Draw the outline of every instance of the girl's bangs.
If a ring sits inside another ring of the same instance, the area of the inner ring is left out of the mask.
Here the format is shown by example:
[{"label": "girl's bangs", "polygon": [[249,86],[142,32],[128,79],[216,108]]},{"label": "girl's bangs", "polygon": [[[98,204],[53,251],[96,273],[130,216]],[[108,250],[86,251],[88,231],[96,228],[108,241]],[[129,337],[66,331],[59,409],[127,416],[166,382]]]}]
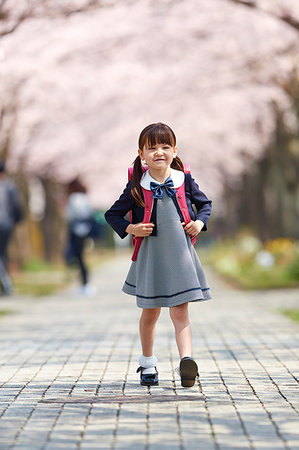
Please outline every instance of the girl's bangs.
[{"label": "girl's bangs", "polygon": [[142,148],[145,144],[146,147],[151,147],[157,144],[166,144],[172,146],[170,147],[174,147],[176,144],[175,136],[171,133],[171,130],[166,127],[160,126],[156,126],[158,127],[154,127],[148,131],[144,137],[144,142]]}]

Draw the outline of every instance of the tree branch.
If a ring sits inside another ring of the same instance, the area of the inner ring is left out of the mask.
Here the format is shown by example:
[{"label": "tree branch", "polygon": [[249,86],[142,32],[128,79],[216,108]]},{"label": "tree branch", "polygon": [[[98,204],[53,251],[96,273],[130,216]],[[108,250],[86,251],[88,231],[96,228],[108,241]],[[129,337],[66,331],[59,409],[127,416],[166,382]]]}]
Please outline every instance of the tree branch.
[{"label": "tree branch", "polygon": [[231,2],[255,9],[266,13],[286,23],[298,31],[299,31],[299,20],[292,16],[287,12],[282,12],[281,14],[270,11],[264,8],[261,8],[256,1],[252,0],[230,0]]},{"label": "tree branch", "polygon": [[19,18],[18,16],[18,18],[12,26],[8,28],[1,31],[0,32],[0,37],[2,37],[12,33],[16,30],[21,23],[29,17],[30,17],[30,14],[23,13]]},{"label": "tree branch", "polygon": [[[12,33],[17,29],[22,22],[31,17],[31,18],[35,18],[35,12],[36,4],[33,3],[17,17],[11,18],[11,11],[4,8],[4,7],[8,0],[0,0],[0,24],[7,21],[11,19],[11,23],[2,29],[0,29],[0,37],[2,37]],[[86,0],[83,6],[79,7],[69,7],[63,4],[53,7],[53,12],[50,16],[51,18],[60,17],[68,17],[74,14],[83,13],[101,6],[100,4],[100,0]],[[47,9],[47,5],[42,5],[46,18],[48,13]]]}]

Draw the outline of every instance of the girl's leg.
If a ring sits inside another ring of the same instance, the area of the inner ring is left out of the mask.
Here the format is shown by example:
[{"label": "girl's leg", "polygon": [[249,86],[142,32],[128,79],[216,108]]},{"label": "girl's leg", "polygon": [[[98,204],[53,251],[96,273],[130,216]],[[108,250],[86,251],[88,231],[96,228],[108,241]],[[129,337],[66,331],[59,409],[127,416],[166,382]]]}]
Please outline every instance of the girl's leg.
[{"label": "girl's leg", "polygon": [[8,261],[7,254],[7,248],[9,241],[11,230],[0,230],[0,286],[3,294],[10,294],[12,291],[12,285],[8,272],[7,265]]},{"label": "girl's leg", "polygon": [[158,385],[158,373],[156,368],[158,360],[154,354],[153,356],[153,350],[154,338],[155,326],[159,316],[161,308],[155,308],[151,309],[143,309],[142,312],[139,323],[139,327],[141,343],[142,347],[142,353],[139,357],[139,361],[140,367],[136,370],[140,372],[140,384],[148,386]]},{"label": "girl's leg", "polygon": [[78,255],[78,261],[81,274],[81,278],[82,284],[83,286],[87,285],[88,281],[88,271],[85,263],[83,259],[83,247],[82,245],[82,250]]},{"label": "girl's leg", "polygon": [[191,325],[189,320],[188,311],[188,302],[177,306],[170,307],[170,316],[174,325],[175,329],[175,335],[179,353],[181,359],[187,356],[191,357],[192,351],[192,336]]},{"label": "girl's leg", "polygon": [[144,356],[148,357],[153,355],[153,350],[154,338],[155,326],[157,321],[160,314],[161,308],[147,309],[143,308],[139,323],[139,329],[142,348],[142,352]]},{"label": "girl's leg", "polygon": [[82,287],[86,285],[88,281],[88,273],[87,268],[83,259],[84,245],[85,238],[77,236],[73,233],[72,236],[72,242],[75,256],[77,259],[80,271]]}]

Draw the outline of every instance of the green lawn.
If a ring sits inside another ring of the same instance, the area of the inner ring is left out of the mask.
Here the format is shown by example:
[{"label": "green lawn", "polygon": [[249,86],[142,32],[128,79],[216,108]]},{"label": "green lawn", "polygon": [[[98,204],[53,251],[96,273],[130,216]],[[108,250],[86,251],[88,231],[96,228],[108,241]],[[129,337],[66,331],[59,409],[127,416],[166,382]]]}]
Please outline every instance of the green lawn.
[{"label": "green lawn", "polygon": [[209,247],[205,247],[199,250],[200,258],[214,269],[227,280],[237,287],[244,289],[265,289],[291,287],[299,287],[299,241],[284,238],[278,239],[264,243],[260,242],[257,238],[240,234],[233,239],[220,240]]},{"label": "green lawn", "polygon": [[[13,274],[13,283],[15,292],[21,295],[29,295],[35,297],[40,297],[50,295],[72,283],[80,279],[77,266],[66,266],[64,262],[56,263],[51,263],[36,259],[30,259],[24,263],[23,271]],[[109,249],[94,249],[96,250],[86,252],[86,262],[91,272],[97,267],[114,256],[114,252]]]},{"label": "green lawn", "polygon": [[9,310],[0,310],[0,318],[5,315],[8,315],[13,313],[13,311]]},{"label": "green lawn", "polygon": [[280,309],[279,312],[280,312],[289,318],[297,322],[299,322],[299,309]]}]

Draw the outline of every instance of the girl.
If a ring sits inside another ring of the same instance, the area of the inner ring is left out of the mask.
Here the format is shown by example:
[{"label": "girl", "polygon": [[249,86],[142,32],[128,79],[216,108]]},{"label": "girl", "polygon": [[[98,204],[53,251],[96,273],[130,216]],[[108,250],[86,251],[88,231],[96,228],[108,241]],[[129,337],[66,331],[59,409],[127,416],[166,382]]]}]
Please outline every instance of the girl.
[{"label": "girl", "polygon": [[84,248],[86,239],[91,230],[92,216],[93,210],[88,197],[86,188],[78,178],[74,178],[67,186],[68,199],[64,213],[68,226],[68,239],[66,253],[66,257],[67,263],[71,264],[73,260],[78,264],[80,270],[81,284],[80,294],[81,293],[88,296],[94,294],[94,287],[88,283],[88,270],[84,260]]},{"label": "girl", "polygon": [[[188,315],[188,303],[207,300],[211,298],[210,290],[205,277],[203,269],[192,244],[201,230],[207,230],[207,221],[211,212],[211,202],[200,189],[189,173],[184,173],[183,163],[177,155],[176,138],[171,128],[163,123],[155,123],[148,126],[140,133],[138,155],[134,162],[132,179],[127,185],[121,196],[105,214],[106,220],[122,239],[128,234],[133,234],[134,248],[133,260],[123,287],[125,293],[136,296],[137,304],[142,310],[139,325],[142,353],[139,358],[140,383],[147,386],[158,385],[157,359],[153,352],[155,326],[162,307],[168,307],[175,330],[175,335],[180,357],[179,372],[182,386],[187,387],[193,386],[198,372],[197,364],[192,357],[192,343],[191,328]],[[132,224],[123,217],[132,210]],[[144,168],[145,163],[148,169]]]}]

